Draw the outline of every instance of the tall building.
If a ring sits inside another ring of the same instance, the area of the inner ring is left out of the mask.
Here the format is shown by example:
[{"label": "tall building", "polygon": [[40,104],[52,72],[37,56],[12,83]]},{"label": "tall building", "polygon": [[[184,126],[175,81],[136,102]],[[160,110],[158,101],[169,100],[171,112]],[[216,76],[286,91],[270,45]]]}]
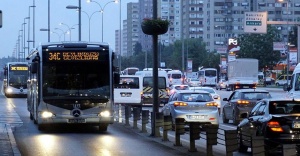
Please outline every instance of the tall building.
[{"label": "tall building", "polygon": [[[293,22],[300,22],[300,1],[298,0],[280,0],[158,0],[158,18],[167,19],[169,20],[171,24],[167,33],[159,36],[159,43],[166,45],[172,44],[177,40],[192,38],[202,38],[206,45],[206,50],[211,51],[226,52],[228,39],[232,38],[244,33],[244,12],[268,12],[268,21],[280,21],[285,24],[276,24],[277,29],[280,30],[283,41],[287,41],[288,33],[294,25]],[[152,50],[152,36],[144,34],[141,29],[140,25],[144,18],[152,18],[153,14],[153,0],[139,0],[139,3],[130,3],[127,7],[127,29],[123,28],[123,34],[127,33],[127,40],[122,49],[127,49],[127,56],[131,55],[136,42],[140,42],[144,51],[148,51]]]}]

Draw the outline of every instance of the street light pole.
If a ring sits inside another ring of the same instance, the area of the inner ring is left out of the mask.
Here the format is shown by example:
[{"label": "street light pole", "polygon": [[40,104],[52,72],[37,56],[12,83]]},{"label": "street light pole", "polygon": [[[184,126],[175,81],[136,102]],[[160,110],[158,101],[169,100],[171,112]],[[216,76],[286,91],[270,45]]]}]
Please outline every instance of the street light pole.
[{"label": "street light pole", "polygon": [[51,30],[51,34],[53,34],[53,33],[57,35],[59,38],[59,43],[61,40],[61,35],[60,35],[56,32],[52,32]]},{"label": "street light pole", "polygon": [[96,11],[94,12],[90,15],[86,12],[82,10],[83,14],[84,13],[88,16],[89,24],[89,42],[90,40],[90,24],[92,16],[96,13],[100,11]]},{"label": "street light pole", "polygon": [[62,31],[62,32],[64,36],[64,42],[65,40],[65,31],[63,31],[63,30],[59,28],[55,28],[55,30],[59,30]]},{"label": "street light pole", "polygon": [[107,2],[103,7],[97,2],[92,0],[88,0],[87,2],[93,2],[97,4],[98,4],[101,9],[100,11],[102,14],[102,43],[103,41],[103,16],[105,7],[110,3],[115,2],[113,3],[118,3],[118,1],[116,0]]},{"label": "street light pole", "polygon": [[78,35],[78,40],[81,41],[81,0],[79,0],[79,6],[75,6],[71,5],[66,6],[67,9],[78,9],[79,14],[78,15],[78,32],[79,30]]},{"label": "street light pole", "polygon": [[68,25],[64,23],[60,23],[59,25],[63,25],[67,26],[68,30],[70,34],[70,42],[71,40],[71,29]]}]

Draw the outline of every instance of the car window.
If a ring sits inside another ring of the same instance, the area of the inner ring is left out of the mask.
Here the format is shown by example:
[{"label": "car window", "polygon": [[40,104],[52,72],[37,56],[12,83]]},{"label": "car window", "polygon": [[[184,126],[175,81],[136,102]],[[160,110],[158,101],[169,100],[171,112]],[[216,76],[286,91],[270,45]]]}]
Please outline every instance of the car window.
[{"label": "car window", "polygon": [[270,98],[271,96],[269,93],[265,92],[246,92],[248,93],[243,93],[241,98],[243,99],[254,100],[260,100],[264,98]]},{"label": "car window", "polygon": [[256,113],[256,115],[264,115],[265,114],[266,104],[265,102],[261,102],[261,104]]},{"label": "car window", "polygon": [[187,86],[175,86],[175,89],[178,90],[189,90],[189,87]]},{"label": "car window", "polygon": [[214,101],[210,94],[206,93],[183,93],[179,96],[179,100],[189,102],[205,102]]},{"label": "car window", "polygon": [[203,88],[201,89],[197,89],[200,90],[207,91],[207,92],[215,94],[215,91],[212,89]]},{"label": "car window", "polygon": [[274,101],[269,104],[269,110],[270,114],[291,114],[298,113],[296,114],[300,113],[300,102],[298,101]]},{"label": "car window", "polygon": [[234,95],[233,93],[232,99],[239,99],[239,92],[234,92]]}]

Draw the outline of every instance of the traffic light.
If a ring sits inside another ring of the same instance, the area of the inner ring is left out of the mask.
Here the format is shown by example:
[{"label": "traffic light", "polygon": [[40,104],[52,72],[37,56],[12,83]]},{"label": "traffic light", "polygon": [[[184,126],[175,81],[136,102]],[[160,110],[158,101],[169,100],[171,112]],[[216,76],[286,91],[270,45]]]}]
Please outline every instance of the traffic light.
[{"label": "traffic light", "polygon": [[0,10],[0,28],[2,28],[2,10]]}]

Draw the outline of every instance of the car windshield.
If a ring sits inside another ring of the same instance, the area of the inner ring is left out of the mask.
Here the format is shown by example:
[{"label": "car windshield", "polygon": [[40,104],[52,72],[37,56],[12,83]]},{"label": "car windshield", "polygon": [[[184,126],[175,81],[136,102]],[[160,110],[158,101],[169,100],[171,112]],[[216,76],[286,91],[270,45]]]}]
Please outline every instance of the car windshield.
[{"label": "car windshield", "polygon": [[294,102],[288,101],[274,101],[276,102],[271,102],[269,105],[269,113],[272,114],[289,114],[300,113],[300,102],[294,101],[296,102],[292,101]]},{"label": "car windshield", "polygon": [[182,93],[181,95],[180,93],[179,99],[180,101],[191,102],[205,102],[214,101],[210,94],[208,93]]},{"label": "car windshield", "polygon": [[247,93],[243,93],[241,98],[243,99],[250,100],[260,100],[264,98],[269,98],[272,96],[267,92],[245,92]]}]

